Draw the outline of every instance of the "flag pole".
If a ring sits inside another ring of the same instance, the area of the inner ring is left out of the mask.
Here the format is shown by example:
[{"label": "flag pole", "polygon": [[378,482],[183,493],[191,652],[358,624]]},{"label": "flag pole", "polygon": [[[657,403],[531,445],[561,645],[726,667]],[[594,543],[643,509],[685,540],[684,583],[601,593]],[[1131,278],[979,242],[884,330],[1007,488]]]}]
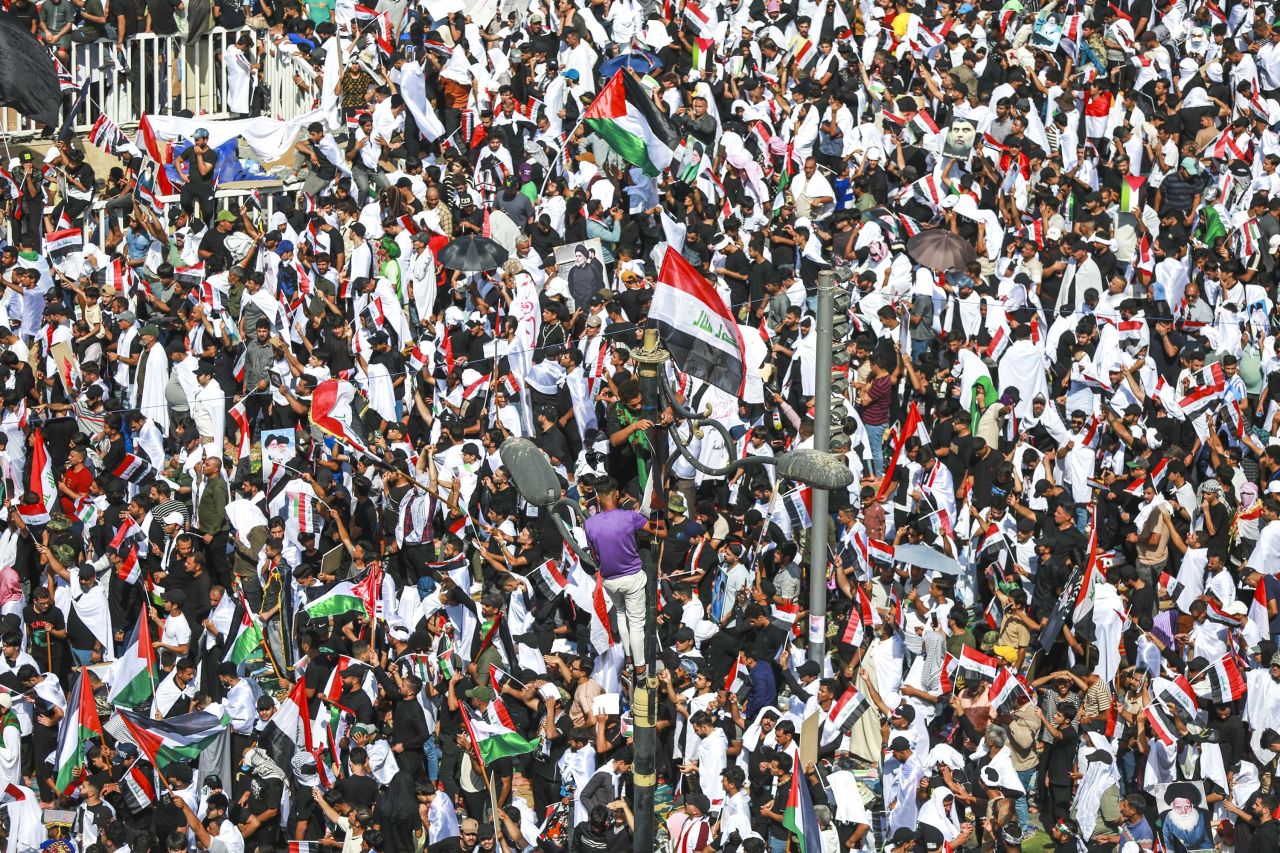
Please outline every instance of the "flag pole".
[{"label": "flag pole", "polygon": [[263,631],[259,644],[263,649],[270,664],[278,679],[285,680],[273,656],[266,638],[266,631]]}]

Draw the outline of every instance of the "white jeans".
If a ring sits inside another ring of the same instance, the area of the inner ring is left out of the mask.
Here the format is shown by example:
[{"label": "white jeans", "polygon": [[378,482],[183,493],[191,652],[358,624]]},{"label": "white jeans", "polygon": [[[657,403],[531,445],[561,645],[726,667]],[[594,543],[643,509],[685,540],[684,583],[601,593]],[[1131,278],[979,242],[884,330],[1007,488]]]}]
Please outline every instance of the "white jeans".
[{"label": "white jeans", "polygon": [[645,648],[646,595],[647,579],[644,570],[621,578],[604,579],[603,586],[618,612],[618,623],[621,643],[631,658],[633,667],[645,666]]}]

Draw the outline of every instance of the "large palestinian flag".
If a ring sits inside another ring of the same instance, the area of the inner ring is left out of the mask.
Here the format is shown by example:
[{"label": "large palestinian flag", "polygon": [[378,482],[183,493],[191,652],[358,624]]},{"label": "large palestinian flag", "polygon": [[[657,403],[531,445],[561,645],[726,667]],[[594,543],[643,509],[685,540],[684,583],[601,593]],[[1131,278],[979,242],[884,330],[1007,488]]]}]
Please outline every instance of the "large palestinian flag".
[{"label": "large palestinian flag", "polygon": [[147,608],[143,608],[140,613],[138,623],[124,652],[112,665],[112,678],[109,699],[117,705],[132,708],[140,707],[153,697],[158,672],[156,652],[153,646]]},{"label": "large palestinian flag", "polygon": [[154,720],[146,715],[118,707],[116,712],[143,754],[153,765],[162,770],[172,764],[194,760],[213,743],[227,725],[227,721],[203,711],[193,712],[162,720]]},{"label": "large palestinian flag", "polygon": [[669,122],[646,92],[640,82],[625,70],[619,70],[600,92],[584,114],[582,120],[591,130],[603,138],[617,154],[652,177],[656,177],[664,171],[672,161],[678,138]]},{"label": "large palestinian flag", "polygon": [[[61,795],[70,793],[85,774],[84,742],[92,737],[102,738],[102,727],[97,712],[92,689],[88,681],[87,669],[82,669],[68,700],[65,713],[59,728],[56,753],[54,786]],[[0,721],[0,728],[8,722]]]},{"label": "large palestinian flag", "polygon": [[712,285],[673,248],[668,247],[655,288],[649,312],[649,319],[656,324],[662,340],[680,370],[728,393],[741,397],[745,388],[745,342],[736,320]]}]

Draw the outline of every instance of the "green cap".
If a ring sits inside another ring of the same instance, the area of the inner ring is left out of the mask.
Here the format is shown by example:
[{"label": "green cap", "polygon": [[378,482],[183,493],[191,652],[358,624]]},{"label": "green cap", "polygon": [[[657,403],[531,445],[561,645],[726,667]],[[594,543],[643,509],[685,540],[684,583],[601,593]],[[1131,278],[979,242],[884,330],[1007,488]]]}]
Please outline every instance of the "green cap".
[{"label": "green cap", "polygon": [[485,686],[479,686],[474,688],[470,689],[465,692],[465,697],[487,702],[492,701],[496,698],[495,692],[489,687]]}]

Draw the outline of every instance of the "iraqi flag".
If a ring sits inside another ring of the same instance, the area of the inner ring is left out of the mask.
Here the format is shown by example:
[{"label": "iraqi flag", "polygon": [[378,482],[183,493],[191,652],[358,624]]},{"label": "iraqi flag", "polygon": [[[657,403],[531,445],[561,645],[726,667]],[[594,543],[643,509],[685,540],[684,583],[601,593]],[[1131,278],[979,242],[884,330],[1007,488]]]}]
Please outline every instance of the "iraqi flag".
[{"label": "iraqi flag", "polygon": [[910,437],[923,432],[922,443],[929,444],[929,435],[924,429],[922,417],[916,404],[912,401],[909,405],[907,414],[901,429],[897,434],[893,455],[888,462],[880,487],[875,498],[876,501],[881,501],[886,497],[893,485],[893,474],[900,461],[905,458],[904,454],[905,444]]},{"label": "iraqi flag", "polygon": [[1177,729],[1170,713],[1165,706],[1159,703],[1154,703],[1143,709],[1143,714],[1152,733],[1167,747],[1173,746],[1177,740]]},{"label": "iraqi flag", "polygon": [[130,547],[129,551],[124,557],[116,572],[117,577],[123,582],[129,584],[135,584],[140,580],[142,572],[138,558],[136,545]]},{"label": "iraqi flag", "polygon": [[133,454],[125,453],[123,459],[112,472],[113,476],[132,484],[138,484],[150,476],[153,470],[151,464],[146,460]]},{"label": "iraqi flag", "polygon": [[649,311],[649,318],[657,327],[664,345],[670,350],[678,369],[730,394],[741,397],[745,389],[746,375],[745,342],[736,320],[718,293],[687,260],[669,246],[660,271]]},{"label": "iraqi flag", "polygon": [[228,415],[236,425],[237,429],[238,459],[242,461],[249,457],[251,449],[251,430],[244,402],[240,401],[230,408]]},{"label": "iraqi flag", "polygon": [[57,485],[54,477],[51,460],[46,448],[42,431],[38,429],[32,432],[32,449],[30,461],[28,490],[37,496],[36,503],[43,507],[45,512],[52,512],[57,498]]},{"label": "iraqi flag", "polygon": [[850,686],[833,705],[828,713],[828,719],[836,728],[845,733],[850,732],[859,719],[870,709],[871,703],[865,696]]},{"label": "iraqi flag", "polygon": [[785,495],[783,499],[784,508],[790,521],[792,532],[802,529],[807,529],[812,526],[811,509],[812,488],[805,486],[793,490]]},{"label": "iraqi flag", "polygon": [[121,523],[109,545],[110,549],[118,553],[145,540],[146,534],[131,516],[125,515]]},{"label": "iraqi flag", "polygon": [[113,704],[134,709],[142,707],[153,697],[158,669],[148,610],[144,607],[127,647],[111,666],[111,685],[108,697]]},{"label": "iraqi flag", "polygon": [[46,254],[55,262],[59,261],[76,252],[81,251],[84,242],[82,230],[78,228],[68,228],[49,233],[46,238]]},{"label": "iraqi flag", "polygon": [[311,417],[313,424],[329,435],[367,455],[371,455],[362,432],[358,428],[353,404],[356,399],[356,388],[349,382],[333,379],[321,382],[313,393]]},{"label": "iraqi flag", "polygon": [[1247,689],[1247,683],[1234,656],[1228,653],[1202,672],[1209,686],[1210,697],[1216,702],[1225,703],[1235,701],[1243,697]]},{"label": "iraqi flag", "polygon": [[994,682],[999,669],[999,661],[995,658],[991,657],[969,647],[963,646],[958,660],[958,674],[970,679],[977,679]]},{"label": "iraqi flag", "polygon": [[549,601],[554,599],[566,591],[568,587],[568,579],[559,569],[554,560],[548,559],[536,568],[535,572],[529,574],[529,579],[538,591],[540,599]]},{"label": "iraqi flag", "polygon": [[731,695],[740,695],[750,687],[750,676],[749,671],[739,656],[726,677],[723,689]]},{"label": "iraqi flag", "polygon": [[[59,794],[68,795],[87,773],[85,765],[84,744],[88,739],[96,737],[101,740],[103,733],[93,694],[93,690],[88,680],[88,668],[81,671],[68,699],[65,713],[59,727],[55,758],[54,786]],[[0,723],[0,728],[8,724],[6,720]],[[5,717],[14,712],[6,710]]]},{"label": "iraqi flag", "polygon": [[153,769],[145,759],[138,757],[128,768],[119,783],[120,790],[130,811],[135,814],[140,813],[156,801],[155,785],[152,779]]},{"label": "iraqi flag", "polygon": [[583,115],[582,120],[593,132],[602,137],[618,155],[651,177],[657,177],[670,165],[679,139],[678,135],[639,82],[628,73],[619,70],[604,87]]},{"label": "iraqi flag", "polygon": [[1225,387],[1225,377],[1221,364],[1216,362],[1192,374],[1188,386],[1177,403],[1186,418],[1192,419],[1222,397]]},{"label": "iraqi flag", "polygon": [[324,521],[317,508],[319,501],[314,495],[300,492],[287,494],[287,502],[289,517],[297,520],[300,532],[316,534],[320,533],[324,526]]},{"label": "iraqi flag", "polygon": [[1270,637],[1270,604],[1266,588],[1266,575],[1261,575],[1258,579],[1248,613],[1248,622],[1245,629],[1246,635],[1253,643]]}]

